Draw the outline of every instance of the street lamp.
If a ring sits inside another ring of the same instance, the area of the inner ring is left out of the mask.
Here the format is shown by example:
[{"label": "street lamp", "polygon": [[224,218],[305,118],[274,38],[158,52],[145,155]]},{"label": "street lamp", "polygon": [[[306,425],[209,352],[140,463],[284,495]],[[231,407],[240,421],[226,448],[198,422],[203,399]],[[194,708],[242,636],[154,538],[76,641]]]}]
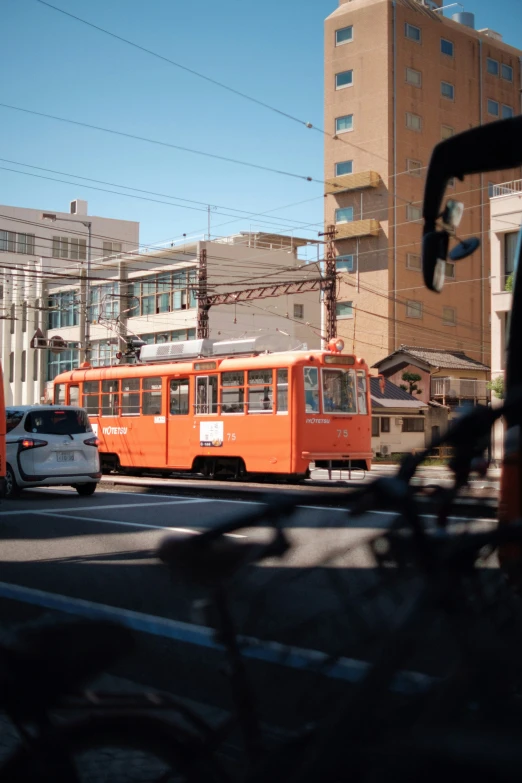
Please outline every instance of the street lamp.
[{"label": "street lamp", "polygon": [[59,217],[54,213],[42,213],[41,219],[44,221],[55,222],[59,221],[80,223],[85,226],[88,230],[87,262],[86,275],[86,300],[83,341],[85,348],[85,361],[88,362],[90,358],[90,321],[89,317],[90,289],[91,256],[92,238],[92,221],[86,220],[79,218],[65,218]]}]

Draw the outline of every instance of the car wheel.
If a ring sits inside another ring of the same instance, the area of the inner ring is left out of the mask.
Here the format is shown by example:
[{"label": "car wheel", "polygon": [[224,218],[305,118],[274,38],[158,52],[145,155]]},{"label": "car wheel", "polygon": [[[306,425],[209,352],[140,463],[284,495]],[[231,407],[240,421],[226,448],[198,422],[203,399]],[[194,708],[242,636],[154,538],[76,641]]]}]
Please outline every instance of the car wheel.
[{"label": "car wheel", "polygon": [[4,485],[5,490],[4,493],[4,497],[8,499],[16,497],[21,492],[20,488],[17,483],[16,478],[12,469],[10,465],[7,465],[6,469],[6,473]]},{"label": "car wheel", "polygon": [[80,496],[88,496],[93,495],[95,491],[97,486],[97,482],[90,482],[85,484],[77,485],[74,487]]}]

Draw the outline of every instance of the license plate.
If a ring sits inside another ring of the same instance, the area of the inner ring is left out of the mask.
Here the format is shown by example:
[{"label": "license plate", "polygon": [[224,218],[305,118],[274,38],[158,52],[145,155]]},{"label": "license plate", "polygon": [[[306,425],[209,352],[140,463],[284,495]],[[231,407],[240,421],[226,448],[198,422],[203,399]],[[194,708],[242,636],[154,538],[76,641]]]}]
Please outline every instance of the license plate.
[{"label": "license plate", "polygon": [[57,455],[57,461],[60,462],[69,462],[74,461],[74,453],[64,452],[58,452]]}]

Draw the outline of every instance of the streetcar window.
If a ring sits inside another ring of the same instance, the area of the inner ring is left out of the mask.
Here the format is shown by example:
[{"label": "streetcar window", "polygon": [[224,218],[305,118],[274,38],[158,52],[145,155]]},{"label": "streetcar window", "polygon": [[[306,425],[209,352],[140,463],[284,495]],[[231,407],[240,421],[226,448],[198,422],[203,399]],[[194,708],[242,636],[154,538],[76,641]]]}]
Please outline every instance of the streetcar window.
[{"label": "streetcar window", "polygon": [[83,388],[82,407],[85,408],[89,415],[96,416],[99,414],[99,406],[100,402],[99,393],[99,381],[87,381],[83,383]]},{"label": "streetcar window", "polygon": [[284,413],[288,412],[288,369],[277,369],[277,413]]},{"label": "streetcar window", "polygon": [[333,413],[357,413],[357,408],[355,375],[354,370],[331,369],[323,369],[323,388],[324,412]]},{"label": "streetcar window", "polygon": [[140,387],[140,381],[136,378],[126,378],[121,380],[122,393],[121,416],[136,415],[140,414],[140,395],[139,391]]},{"label": "streetcar window", "polygon": [[118,415],[119,401],[119,380],[104,380],[102,383],[102,394],[101,398],[102,416],[113,416]]},{"label": "streetcar window", "polygon": [[269,369],[267,370],[256,370],[248,372],[248,413],[259,413],[273,410],[273,371]]},{"label": "streetcar window", "polygon": [[187,415],[189,412],[189,378],[184,379],[174,380],[170,380],[170,405],[169,409],[171,415]]},{"label": "streetcar window", "polygon": [[366,397],[367,385],[366,374],[362,369],[357,372],[357,392],[358,410],[360,414],[367,415],[367,395]]},{"label": "streetcar window", "polygon": [[65,405],[66,384],[56,384],[54,390],[54,404]]},{"label": "streetcar window", "polygon": [[80,400],[79,393],[79,386],[69,386],[69,405],[79,407]]},{"label": "streetcar window", "polygon": [[195,410],[196,414],[207,414],[211,413],[216,414],[218,411],[217,397],[218,387],[218,378],[216,374],[209,376],[197,376],[195,390]]},{"label": "streetcar window", "polygon": [[244,413],[245,390],[244,388],[245,380],[245,375],[244,371],[235,371],[221,374],[221,401],[223,414],[236,413]]},{"label": "streetcar window", "polygon": [[161,377],[142,378],[142,387],[143,391],[142,400],[142,415],[160,415],[162,411],[162,381]]},{"label": "streetcar window", "polygon": [[318,368],[314,367],[304,367],[304,378],[305,400],[305,408],[306,412],[319,412],[319,391]]}]

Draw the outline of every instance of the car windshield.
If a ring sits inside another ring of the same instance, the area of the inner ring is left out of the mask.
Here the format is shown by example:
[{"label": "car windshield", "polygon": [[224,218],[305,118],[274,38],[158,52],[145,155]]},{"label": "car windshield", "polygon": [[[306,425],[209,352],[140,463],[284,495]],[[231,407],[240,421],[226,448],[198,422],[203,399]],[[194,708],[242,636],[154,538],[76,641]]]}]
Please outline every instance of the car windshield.
[{"label": "car windshield", "polygon": [[86,413],[82,410],[60,410],[48,409],[39,411],[31,411],[27,416],[25,423],[25,431],[33,433],[65,435],[71,435],[91,432],[91,427]]}]

